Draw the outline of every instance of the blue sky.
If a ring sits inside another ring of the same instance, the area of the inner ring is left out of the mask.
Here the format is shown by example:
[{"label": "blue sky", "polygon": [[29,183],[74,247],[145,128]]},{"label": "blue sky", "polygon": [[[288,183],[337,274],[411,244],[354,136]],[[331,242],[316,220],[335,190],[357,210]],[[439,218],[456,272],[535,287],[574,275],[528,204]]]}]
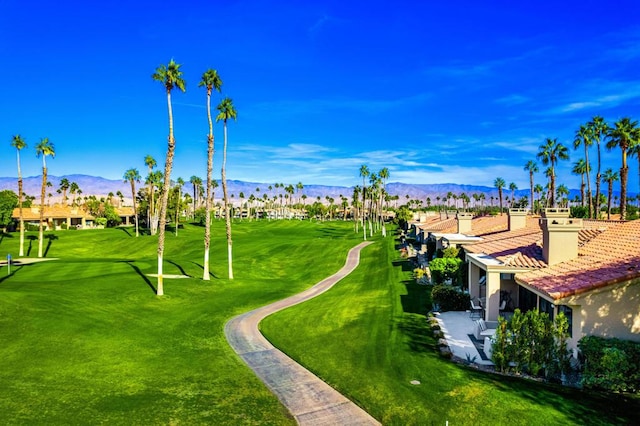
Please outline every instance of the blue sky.
[{"label": "blue sky", "polygon": [[[391,181],[410,183],[450,183],[491,185],[497,176],[526,189],[529,178],[522,168],[548,136],[571,146],[576,128],[598,114],[610,122],[625,116],[640,119],[640,2],[564,1],[560,2],[466,1],[347,2],[343,1],[184,1],[168,6],[109,1],[97,2],[0,0],[0,55],[3,60],[3,88],[0,105],[0,176],[15,176],[15,152],[10,145],[11,136],[20,132],[31,146],[23,154],[23,175],[39,175],[41,166],[33,148],[41,137],[50,137],[58,155],[48,163],[52,175],[83,173],[118,179],[131,166],[146,174],[143,158],[148,154],[164,165],[167,131],[166,97],[162,86],[150,78],[156,67],[172,58],[182,65],[188,92],[174,94],[176,156],[173,177],[206,176],[206,139],[205,90],[196,86],[206,68],[216,68],[224,81],[223,94],[233,98],[239,119],[229,125],[228,178],[250,181],[354,186],[360,182],[359,167],[365,163],[373,172],[388,167]],[[578,188],[579,178],[570,174],[571,163],[583,155],[571,149],[572,160],[558,167],[559,181]],[[215,125],[216,147],[215,176],[219,177],[223,126]],[[630,159],[629,191],[638,191],[638,162]],[[620,168],[620,152],[604,152],[603,167]]]}]

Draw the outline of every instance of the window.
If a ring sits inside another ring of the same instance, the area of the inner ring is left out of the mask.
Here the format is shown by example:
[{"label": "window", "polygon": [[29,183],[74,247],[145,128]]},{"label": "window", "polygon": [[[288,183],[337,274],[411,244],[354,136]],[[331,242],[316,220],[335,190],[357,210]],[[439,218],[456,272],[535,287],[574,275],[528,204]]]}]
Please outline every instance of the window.
[{"label": "window", "polygon": [[572,310],[573,309],[568,306],[564,305],[560,305],[559,307],[558,305],[558,313],[562,312],[564,314],[567,319],[568,323],[568,332],[570,337],[573,337],[572,332]]},{"label": "window", "polygon": [[503,280],[513,280],[514,278],[514,274],[506,273],[500,273],[500,279]]},{"label": "window", "polygon": [[519,300],[518,302],[520,310],[524,313],[530,310],[537,308],[537,295],[523,287],[519,287],[519,294],[518,296]]},{"label": "window", "polygon": [[552,320],[553,322],[554,316],[554,307],[553,303],[546,300],[547,299],[540,298],[539,301],[539,312],[543,312],[548,314],[551,321]]}]

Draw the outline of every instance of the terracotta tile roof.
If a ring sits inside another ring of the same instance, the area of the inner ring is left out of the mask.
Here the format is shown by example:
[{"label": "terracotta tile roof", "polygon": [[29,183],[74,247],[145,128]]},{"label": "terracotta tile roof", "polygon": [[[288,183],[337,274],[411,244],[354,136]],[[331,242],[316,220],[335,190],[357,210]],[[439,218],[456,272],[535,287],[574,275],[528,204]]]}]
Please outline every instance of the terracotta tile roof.
[{"label": "terracotta tile roof", "polygon": [[616,223],[607,222],[608,227],[584,243],[578,250],[578,258],[545,268],[517,274],[517,280],[536,288],[556,299],[580,293],[630,279],[640,277],[640,220],[628,222]]},{"label": "terracotta tile roof", "polygon": [[504,231],[508,229],[508,215],[503,215],[501,216],[486,216],[474,217],[472,221],[472,225],[471,230],[468,234],[474,236],[480,236],[486,234]]},{"label": "terracotta tile roof", "polygon": [[457,231],[457,219],[453,218],[448,219],[435,221],[422,228],[424,231],[431,232],[451,233]]},{"label": "terracotta tile roof", "polygon": [[507,266],[527,268],[542,268],[547,266],[543,259],[541,246],[542,236],[542,232],[537,221],[528,221],[526,227],[511,231],[499,232],[482,236],[483,241],[472,245],[465,245],[465,250],[470,253],[483,253],[489,255],[502,262]]}]

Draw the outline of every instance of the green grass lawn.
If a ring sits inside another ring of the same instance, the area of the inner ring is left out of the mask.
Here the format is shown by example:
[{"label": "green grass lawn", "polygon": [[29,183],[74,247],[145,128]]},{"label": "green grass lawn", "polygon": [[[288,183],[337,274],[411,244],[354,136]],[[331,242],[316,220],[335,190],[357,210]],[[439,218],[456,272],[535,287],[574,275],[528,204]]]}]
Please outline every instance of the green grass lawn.
[{"label": "green grass lawn", "polygon": [[[261,329],[272,342],[346,395],[386,425],[460,424],[522,425],[591,424],[640,424],[640,399],[615,395],[602,395],[485,373],[444,360],[437,353],[435,342],[428,331],[425,315],[429,301],[425,288],[414,284],[408,262],[398,258],[392,238],[366,247],[361,254],[361,266],[330,291],[313,300],[272,315],[262,322]],[[420,385],[409,384],[413,380],[420,380]]]},{"label": "green grass lawn", "polygon": [[[132,230],[118,229],[52,232],[47,257],[60,260],[14,267],[9,277],[5,266],[0,271],[0,424],[290,424],[294,423],[289,414],[228,346],[223,333],[224,323],[233,316],[301,291],[343,266],[347,251],[360,240],[348,224],[287,221],[251,223],[245,221],[234,225],[234,281],[226,280],[226,245],[223,222],[214,222],[212,249],[212,281],[202,281],[203,228],[188,226],[176,237],[167,234],[165,257],[165,274],[188,274],[194,278],[165,281],[165,296],[158,298],[153,291],[154,279],[144,275],[155,272],[157,239],[150,236],[132,237]],[[0,258],[18,254],[18,233],[0,238]],[[37,241],[33,241],[32,256],[37,252]]]}]

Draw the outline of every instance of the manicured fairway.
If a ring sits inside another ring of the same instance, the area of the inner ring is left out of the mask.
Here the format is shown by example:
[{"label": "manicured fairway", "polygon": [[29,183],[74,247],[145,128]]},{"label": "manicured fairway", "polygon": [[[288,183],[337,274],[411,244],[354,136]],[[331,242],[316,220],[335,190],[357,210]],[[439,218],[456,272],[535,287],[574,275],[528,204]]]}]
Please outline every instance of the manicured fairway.
[{"label": "manicured fairway", "polygon": [[[425,288],[412,283],[409,263],[398,258],[392,238],[366,247],[361,254],[361,266],[330,291],[309,302],[272,315],[261,323],[262,332],[277,346],[356,402],[385,425],[424,425],[428,424],[475,425],[640,424],[640,399],[617,396],[602,396],[565,388],[487,374],[443,360],[436,352],[434,339],[430,338],[424,314],[428,301]],[[409,384],[413,380],[420,380],[420,385]]]},{"label": "manicured fairway", "polygon": [[[5,266],[0,271],[0,424],[293,424],[288,413],[227,345],[223,332],[224,323],[233,316],[303,290],[341,267],[348,250],[360,240],[348,224],[289,221],[250,223],[245,221],[234,226],[235,281],[226,280],[226,247],[222,222],[214,223],[214,240],[212,246],[212,281],[202,281],[202,228],[187,226],[178,237],[167,235],[165,273],[190,275],[195,278],[165,281],[165,296],[159,299],[152,290],[155,280],[144,275],[155,272],[156,237],[132,237],[130,230],[63,231],[54,233],[47,255],[60,260],[13,268],[9,278]],[[0,240],[0,258],[17,254],[18,234]],[[297,330],[284,325],[286,332],[297,335]],[[32,255],[37,249],[37,241],[33,241]]]}]

